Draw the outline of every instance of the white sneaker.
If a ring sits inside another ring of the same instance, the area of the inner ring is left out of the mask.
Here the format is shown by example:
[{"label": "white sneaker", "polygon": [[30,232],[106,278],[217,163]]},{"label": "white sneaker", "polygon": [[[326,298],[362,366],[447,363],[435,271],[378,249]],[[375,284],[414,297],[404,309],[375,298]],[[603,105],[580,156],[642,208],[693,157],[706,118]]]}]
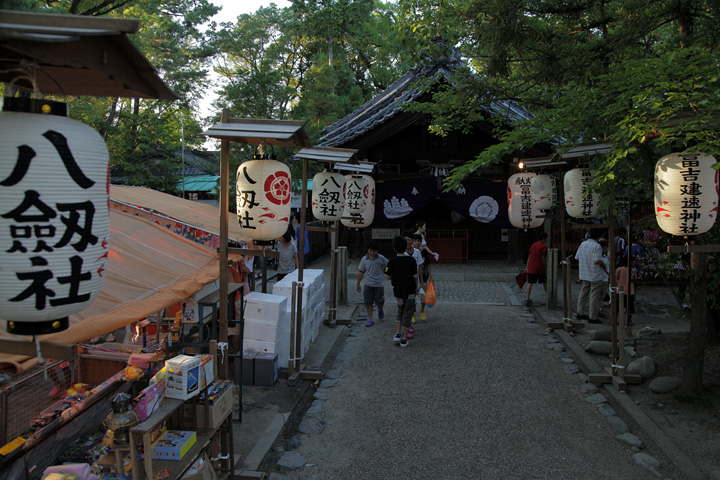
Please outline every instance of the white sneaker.
[{"label": "white sneaker", "polygon": [[401,334],[397,333],[396,333],[393,338],[393,342],[396,343],[401,343],[402,337],[401,339]]},{"label": "white sneaker", "polygon": [[403,348],[408,347],[409,345],[409,341],[406,339],[401,339],[399,343],[400,347]]}]

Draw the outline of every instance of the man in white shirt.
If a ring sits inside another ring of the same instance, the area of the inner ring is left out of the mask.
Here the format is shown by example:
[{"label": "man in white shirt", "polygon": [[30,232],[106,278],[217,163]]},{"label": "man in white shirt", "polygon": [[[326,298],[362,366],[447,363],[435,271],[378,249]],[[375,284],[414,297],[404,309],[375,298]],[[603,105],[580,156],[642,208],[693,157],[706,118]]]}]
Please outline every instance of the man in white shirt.
[{"label": "man in white shirt", "polygon": [[579,271],[579,278],[582,284],[577,303],[577,320],[586,319],[591,323],[600,323],[599,316],[602,300],[604,293],[603,280],[608,273],[607,268],[602,259],[602,248],[598,241],[602,235],[602,229],[592,229],[588,238],[578,248],[575,257],[578,261]]}]

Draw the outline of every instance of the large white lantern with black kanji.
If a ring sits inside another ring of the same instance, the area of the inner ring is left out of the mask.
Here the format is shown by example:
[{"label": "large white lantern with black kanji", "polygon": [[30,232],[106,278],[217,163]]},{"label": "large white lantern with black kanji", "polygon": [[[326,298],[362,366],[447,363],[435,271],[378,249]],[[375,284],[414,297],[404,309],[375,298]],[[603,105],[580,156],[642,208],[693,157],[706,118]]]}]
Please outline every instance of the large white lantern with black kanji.
[{"label": "large white lantern with black kanji", "polygon": [[564,198],[566,210],[571,217],[580,218],[586,218],[593,217],[598,211],[601,198],[598,193],[590,191],[589,186],[592,182],[594,177],[594,172],[587,168],[577,168],[569,171],[565,174],[564,181]]},{"label": "large white lantern with black kanji", "polygon": [[[8,331],[17,334],[47,334],[67,328],[69,315],[79,312],[93,302],[103,286],[109,249],[109,157],[103,138],[91,127],[64,116],[65,104],[22,99],[5,99],[4,111],[0,113],[0,317],[8,321]],[[32,110],[39,104],[47,114],[6,111],[16,105],[19,100],[22,108]]]},{"label": "large white lantern with black kanji", "polygon": [[545,174],[539,174],[530,178],[531,190],[531,198],[534,208],[541,210],[548,210],[552,208],[556,199],[555,184],[552,176]]},{"label": "large white lantern with black kanji", "polygon": [[662,230],[673,235],[697,235],[708,231],[714,224],[718,211],[718,170],[711,168],[716,161],[714,157],[703,153],[674,153],[663,157],[656,164],[654,179],[655,209],[657,222]]},{"label": "large white lantern with black kanji", "polygon": [[335,221],[341,218],[345,209],[345,194],[346,180],[343,174],[327,171],[316,174],[313,179],[312,196],[312,212],[314,217],[319,220],[326,221]]},{"label": "large white lantern with black kanji", "polygon": [[534,207],[531,197],[531,180],[537,174],[529,172],[521,172],[511,176],[508,181],[508,215],[510,222],[514,227],[524,229],[540,227],[544,223],[544,218],[536,218],[542,214],[539,209]]},{"label": "large white lantern with black kanji", "polygon": [[346,198],[345,211],[345,215],[358,215],[363,213],[367,206],[367,180],[360,175],[354,174],[356,175],[346,175],[346,189],[345,194]]},{"label": "large white lantern with black kanji", "polygon": [[236,181],[236,194],[237,216],[242,232],[257,243],[268,243],[280,237],[287,231],[290,218],[291,179],[289,167],[281,162],[274,160],[251,160],[243,163],[238,167]]},{"label": "large white lantern with black kanji", "polygon": [[364,228],[370,226],[374,220],[376,197],[376,187],[374,179],[368,175],[363,174],[356,176],[366,183],[363,189],[362,197],[361,201],[365,204],[365,208],[361,213],[348,215],[346,209],[346,213],[342,220],[342,224],[351,228]]}]

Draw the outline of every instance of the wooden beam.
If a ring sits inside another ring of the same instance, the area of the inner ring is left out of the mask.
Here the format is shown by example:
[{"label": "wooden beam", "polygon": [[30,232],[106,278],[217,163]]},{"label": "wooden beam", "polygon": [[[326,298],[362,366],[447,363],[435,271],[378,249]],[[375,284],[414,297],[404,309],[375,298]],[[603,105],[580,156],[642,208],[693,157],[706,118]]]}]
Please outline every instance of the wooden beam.
[{"label": "wooden beam", "polygon": [[[34,341],[9,339],[0,339],[0,352],[9,354],[24,355],[31,357],[37,357],[36,345]],[[45,342],[41,341],[40,346],[41,352],[44,358],[50,358],[60,360],[72,360],[74,357],[74,344],[66,344],[50,342]]]},{"label": "wooden beam", "polygon": [[262,250],[245,248],[231,247],[227,247],[227,253],[232,254],[249,255],[259,257],[264,257],[279,258],[279,252],[272,250]]}]

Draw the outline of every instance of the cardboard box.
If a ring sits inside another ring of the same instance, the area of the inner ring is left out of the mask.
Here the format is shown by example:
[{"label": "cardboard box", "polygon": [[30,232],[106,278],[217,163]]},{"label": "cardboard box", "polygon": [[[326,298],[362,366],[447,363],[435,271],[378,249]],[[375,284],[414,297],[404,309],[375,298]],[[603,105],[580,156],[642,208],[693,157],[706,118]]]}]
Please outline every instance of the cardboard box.
[{"label": "cardboard box", "polygon": [[219,427],[227,416],[232,411],[233,405],[233,394],[232,383],[228,381],[214,382],[221,391],[216,399],[207,405],[205,405],[203,400],[199,400],[197,406],[196,411],[198,428],[205,429],[215,429]]},{"label": "cardboard box", "polygon": [[200,390],[200,380],[201,358],[185,355],[179,355],[166,361],[166,386],[165,397],[186,400],[198,394]]},{"label": "cardboard box", "polygon": [[195,443],[197,439],[196,431],[184,431],[168,430],[152,445],[152,454],[154,459],[179,460],[184,456]]}]

